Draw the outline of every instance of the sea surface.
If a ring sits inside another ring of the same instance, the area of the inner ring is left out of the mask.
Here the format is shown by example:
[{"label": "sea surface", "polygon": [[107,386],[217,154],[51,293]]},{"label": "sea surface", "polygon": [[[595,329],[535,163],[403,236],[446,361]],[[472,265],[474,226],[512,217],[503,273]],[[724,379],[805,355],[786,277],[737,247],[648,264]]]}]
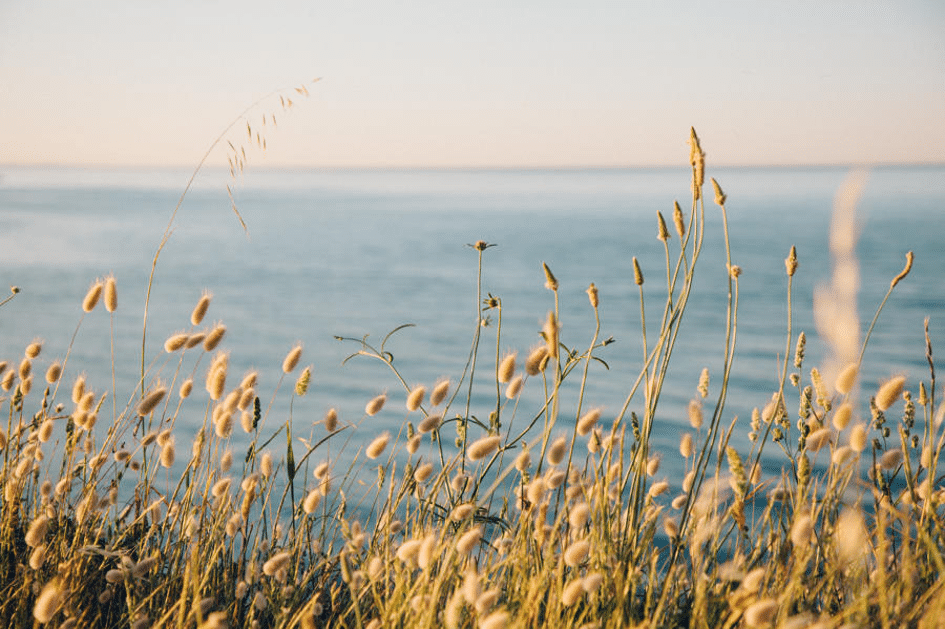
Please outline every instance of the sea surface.
[{"label": "sea surface", "polygon": [[[408,415],[403,386],[387,365],[361,355],[341,365],[358,348],[361,337],[378,347],[390,330],[408,323],[385,343],[399,372],[410,385],[458,380],[468,360],[482,302],[489,294],[501,298],[501,329],[496,310],[484,312],[489,324],[482,330],[470,413],[485,421],[496,404],[495,357],[516,350],[522,358],[541,340],[538,333],[554,302],[541,266],[546,262],[558,279],[562,342],[583,352],[591,341],[595,320],[585,292],[592,281],[600,291],[600,337],[616,341],[594,351],[607,365],[592,363],[583,405],[604,408],[604,426],[619,412],[642,366],[640,291],[634,282],[633,256],[643,269],[647,341],[652,348],[666,294],[665,253],[657,235],[657,210],[669,222],[673,260],[679,245],[671,219],[674,199],[690,208],[689,168],[537,170],[248,170],[238,182],[213,169],[202,171],[170,220],[191,174],[183,170],[156,170],[4,167],[0,169],[0,284],[18,286],[22,291],[0,308],[0,359],[18,365],[27,343],[41,337],[44,349],[35,366],[38,380],[50,361],[68,356],[64,383],[85,372],[94,391],[112,393],[112,354],[117,385],[104,409],[123,408],[138,392],[146,292],[153,261],[168,225],[170,234],[157,259],[147,315],[146,379],[179,385],[183,374],[196,373],[195,395],[184,407],[177,426],[178,444],[189,441],[204,422],[207,400],[201,383],[208,361],[191,351],[178,374],[179,356],[163,353],[164,339],[189,328],[190,312],[205,288],[214,294],[206,323],[225,322],[233,385],[248,368],[259,368],[263,411],[273,401],[262,430],[274,430],[291,418],[295,437],[322,436],[318,422],[330,406],[358,429],[348,432],[351,453],[385,429],[396,433]],[[800,261],[793,289],[793,331],[808,334],[805,375],[826,358],[811,316],[814,290],[833,273],[828,241],[834,197],[850,170],[842,167],[711,168],[726,193],[733,264],[740,266],[737,350],[722,423],[737,420],[731,441],[747,453],[751,409],[764,406],[776,388],[787,341],[785,257],[794,244]],[[922,323],[927,316],[934,351],[945,353],[945,166],[899,167],[872,168],[856,211],[860,338],[909,250],[916,252],[912,272],[895,290],[871,337],[861,381],[865,396],[890,375],[907,373],[912,390],[929,377]],[[653,448],[665,454],[660,474],[677,485],[685,472],[677,450],[680,433],[690,430],[686,410],[704,367],[711,372],[707,409],[719,395],[725,338],[727,278],[721,213],[707,189],[705,244],[655,422]],[[117,278],[119,305],[113,319],[101,306],[83,317],[81,302],[92,281],[109,274]],[[313,378],[306,397],[289,402],[298,370],[278,386],[283,358],[297,341],[305,344],[301,366],[312,364]],[[538,412],[538,379],[528,383],[518,407],[503,410],[503,429],[522,427]],[[560,431],[569,430],[577,414],[578,372],[562,398]],[[364,403],[383,391],[389,396],[386,408],[374,418],[364,418]],[[496,245],[483,251],[481,293],[477,291],[478,252],[469,245],[480,240]],[[777,475],[784,455],[770,446],[764,469]],[[30,408],[38,408],[43,386],[35,386]],[[788,394],[788,411],[796,418],[797,396]],[[642,412],[642,395],[636,395],[628,410]],[[465,388],[451,410],[464,410]],[[234,211],[227,184],[245,228]],[[246,442],[237,428],[235,444]]]}]

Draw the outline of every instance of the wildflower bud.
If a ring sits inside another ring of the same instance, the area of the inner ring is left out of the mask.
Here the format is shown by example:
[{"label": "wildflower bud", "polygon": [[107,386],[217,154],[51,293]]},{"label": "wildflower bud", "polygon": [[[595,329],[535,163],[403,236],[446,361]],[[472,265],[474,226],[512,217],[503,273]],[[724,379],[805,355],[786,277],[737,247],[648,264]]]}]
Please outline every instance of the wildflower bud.
[{"label": "wildflower bud", "polygon": [[302,352],[302,348],[301,344],[298,344],[286,355],[282,367],[283,372],[287,374],[293,371],[296,367],[300,359]]},{"label": "wildflower bud", "polygon": [[589,286],[586,292],[587,292],[591,306],[595,309],[597,309],[599,304],[598,290],[595,284],[592,282]]},{"label": "wildflower bud", "polygon": [[207,312],[212,296],[211,292],[204,291],[201,297],[198,301],[191,315],[191,323],[195,326],[200,325]]},{"label": "wildflower bud", "polygon": [[796,247],[792,245],[789,255],[785,260],[785,264],[787,275],[792,278],[795,273],[798,265]]},{"label": "wildflower bud", "polygon": [[634,277],[635,284],[639,286],[642,286],[644,282],[643,274],[636,257],[633,257]]},{"label": "wildflower bud", "polygon": [[914,256],[912,251],[906,252],[906,264],[903,270],[891,281],[890,290],[891,290],[903,279],[908,275],[912,267]]},{"label": "wildflower bud", "polygon": [[543,268],[545,274],[546,280],[545,287],[550,290],[555,291],[557,290],[559,285],[557,280],[546,263],[542,262]]},{"label": "wildflower bud", "polygon": [[101,296],[103,289],[103,284],[101,280],[97,280],[89,289],[83,300],[82,307],[83,311],[87,313],[91,312],[97,304]]}]

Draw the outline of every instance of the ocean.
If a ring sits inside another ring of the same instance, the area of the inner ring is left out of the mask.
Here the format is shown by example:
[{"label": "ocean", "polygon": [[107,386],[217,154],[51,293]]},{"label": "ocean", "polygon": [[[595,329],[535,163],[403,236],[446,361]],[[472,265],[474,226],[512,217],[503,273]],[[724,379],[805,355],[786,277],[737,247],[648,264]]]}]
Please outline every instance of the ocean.
[{"label": "ocean", "polygon": [[[301,365],[313,365],[309,394],[289,404],[295,373],[282,384],[262,429],[272,431],[292,417],[294,436],[320,435],[317,423],[332,406],[344,421],[361,425],[349,435],[352,452],[385,429],[395,434],[408,416],[403,386],[387,365],[356,353],[361,339],[378,346],[390,330],[407,323],[384,344],[409,385],[459,379],[468,358],[482,299],[491,294],[502,299],[501,328],[494,309],[481,333],[478,361],[481,379],[473,392],[470,412],[485,422],[495,406],[494,357],[516,350],[525,359],[555,299],[545,287],[544,261],[558,278],[562,342],[583,352],[594,333],[594,316],[585,291],[593,281],[600,294],[601,337],[615,340],[594,353],[605,362],[592,365],[583,408],[602,407],[605,426],[620,410],[642,364],[640,297],[631,262],[636,256],[643,272],[648,341],[652,347],[666,294],[663,244],[657,238],[657,210],[670,222],[671,248],[679,246],[671,220],[674,199],[689,208],[689,170],[684,168],[513,170],[248,170],[238,182],[214,168],[202,172],[182,203],[156,265],[147,321],[146,378],[174,382],[179,356],[163,353],[164,338],[189,328],[189,313],[205,288],[214,294],[207,320],[225,322],[233,381],[250,368],[260,369],[259,393],[265,410],[280,378],[282,359],[297,341],[305,344]],[[0,308],[0,359],[18,365],[25,346],[37,337],[45,341],[35,372],[70,352],[63,381],[69,384],[82,372],[97,392],[112,392],[112,351],[115,356],[115,401],[121,410],[138,391],[145,298],[151,263],[190,173],[180,170],[0,167],[0,284],[18,286],[22,291]],[[738,418],[731,442],[747,454],[751,409],[764,406],[776,389],[786,344],[786,255],[794,244],[800,265],[794,280],[794,333],[807,332],[805,375],[826,356],[811,317],[814,290],[832,276],[828,234],[835,194],[849,172],[843,167],[709,168],[726,192],[733,263],[740,266],[737,350],[722,424]],[[866,396],[891,375],[905,373],[912,391],[929,378],[922,321],[927,317],[934,351],[945,352],[945,166],[898,166],[872,168],[857,209],[860,337],[910,249],[916,265],[891,296],[866,351],[861,387]],[[707,187],[705,246],[654,426],[653,447],[665,455],[661,471],[675,486],[684,473],[677,447],[680,433],[689,429],[686,410],[704,367],[711,375],[707,407],[718,396],[724,349],[727,280],[721,215]],[[119,305],[113,320],[101,307],[83,317],[81,302],[92,281],[111,273],[117,278]],[[518,408],[503,411],[504,422],[523,427],[538,410],[537,381],[528,384]],[[204,421],[205,402],[186,403],[176,429],[179,444],[191,439]],[[570,429],[577,414],[577,383],[565,389],[560,430]],[[365,402],[386,391],[389,404],[375,417],[364,419]],[[481,295],[477,295],[477,251],[468,245],[480,240],[496,245],[483,252]],[[776,475],[784,456],[769,446],[764,469]],[[246,229],[241,226],[225,189],[229,183]],[[186,355],[181,371],[191,373],[198,357]],[[797,394],[788,395],[788,412],[796,419]],[[195,371],[200,393],[205,357]],[[628,407],[641,414],[641,394]],[[42,386],[31,394],[38,409]],[[451,410],[462,410],[465,390]]]}]

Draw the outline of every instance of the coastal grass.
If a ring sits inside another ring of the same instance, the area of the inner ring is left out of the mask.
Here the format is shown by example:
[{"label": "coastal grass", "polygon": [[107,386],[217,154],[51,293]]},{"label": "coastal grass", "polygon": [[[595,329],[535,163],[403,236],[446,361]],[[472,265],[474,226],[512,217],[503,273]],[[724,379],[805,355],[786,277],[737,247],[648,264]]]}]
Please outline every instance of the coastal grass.
[{"label": "coastal grass", "polygon": [[[559,325],[559,281],[544,264],[551,306],[536,346],[503,355],[502,297],[482,293],[482,271],[491,245],[481,240],[470,245],[477,258],[476,318],[465,370],[437,382],[416,382],[399,368],[383,343],[351,338],[352,358],[378,360],[390,368],[392,390],[365,400],[361,417],[340,417],[334,408],[312,426],[270,409],[280,396],[297,408],[314,385],[300,345],[268,372],[230,373],[230,354],[240,350],[222,323],[203,324],[213,296],[200,296],[187,327],[156,349],[142,348],[141,377],[132,391],[117,391],[115,383],[86,382],[87,366],[45,357],[40,342],[27,343],[23,357],[0,357],[3,421],[0,437],[0,618],[16,627],[484,627],[939,627],[945,614],[945,492],[938,464],[945,439],[931,344],[926,331],[927,379],[892,378],[875,392],[858,386],[869,331],[862,342],[846,274],[855,260],[838,226],[832,240],[838,270],[818,300],[818,321],[832,331],[829,362],[817,367],[805,363],[806,334],[793,330],[792,281],[800,265],[793,247],[785,259],[785,351],[781,373],[772,374],[771,401],[741,422],[725,419],[728,386],[737,353],[739,267],[730,257],[725,193],[713,178],[707,203],[704,154],[694,129],[690,134],[691,204],[673,204],[671,221],[658,214],[655,227],[665,253],[659,278],[647,278],[633,259],[640,300],[642,356],[621,410],[609,416],[584,397],[591,366],[602,346],[597,286],[587,287],[595,328],[580,331]],[[689,429],[679,439],[681,480],[660,477],[660,463],[676,453],[656,452],[652,442],[664,385],[695,278],[709,210],[722,213],[728,267],[726,332],[718,374],[704,370],[688,408]],[[116,317],[118,285],[110,278],[94,282],[82,303],[85,318],[101,308]],[[376,433],[370,419],[388,405],[399,405],[408,417],[398,431]],[[664,285],[662,314],[655,322],[645,317],[643,284],[655,280]],[[145,365],[163,352],[178,364],[168,380],[152,379]],[[177,422],[203,418],[195,440],[178,439]],[[495,396],[484,408],[473,394],[473,383],[494,383]],[[855,202],[857,182],[853,179],[838,196],[838,208]],[[778,474],[764,473],[762,459],[782,461]],[[904,271],[890,282],[887,299],[912,266],[911,252]],[[561,391],[576,382],[576,402]]]}]

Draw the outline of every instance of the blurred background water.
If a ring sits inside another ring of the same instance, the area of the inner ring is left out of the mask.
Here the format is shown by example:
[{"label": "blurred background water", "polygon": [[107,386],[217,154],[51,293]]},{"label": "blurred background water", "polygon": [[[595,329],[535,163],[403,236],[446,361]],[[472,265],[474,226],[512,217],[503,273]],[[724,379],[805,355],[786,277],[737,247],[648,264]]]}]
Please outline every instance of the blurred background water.
[{"label": "blurred background water", "polygon": [[[359,345],[335,339],[336,335],[378,342],[397,325],[412,323],[387,341],[397,367],[412,386],[461,376],[477,322],[476,251],[466,245],[481,240],[498,245],[483,253],[482,291],[503,299],[501,353],[516,349],[524,359],[554,302],[540,264],[546,261],[560,282],[562,342],[583,351],[591,340],[595,322],[585,291],[592,281],[600,290],[601,337],[617,341],[595,353],[609,365],[592,364],[584,407],[603,406],[606,426],[619,411],[642,365],[639,294],[633,279],[633,255],[644,270],[649,342],[653,342],[665,295],[664,252],[656,236],[657,209],[669,220],[672,251],[679,247],[671,221],[673,199],[689,209],[688,168],[578,170],[250,170],[234,188],[237,206],[249,229],[244,233],[226,193],[227,174],[209,169],[185,198],[157,265],[148,316],[147,377],[172,381],[179,362],[161,349],[166,336],[189,327],[189,314],[204,288],[214,292],[208,320],[225,322],[233,385],[248,368],[258,368],[264,410],[278,380],[284,355],[298,340],[305,344],[302,365],[313,364],[310,393],[291,407],[295,436],[308,436],[329,407],[337,407],[343,421],[361,422],[365,403],[378,392],[389,392],[388,406],[351,435],[351,452],[385,429],[396,433],[406,417],[404,390],[385,364],[361,358],[341,364]],[[25,345],[37,337],[45,340],[36,373],[64,355],[81,320],[63,380],[69,384],[83,371],[95,391],[111,391],[110,319],[101,307],[83,318],[80,303],[92,280],[112,272],[118,280],[119,305],[114,321],[118,408],[137,391],[145,295],[151,261],[189,175],[182,171],[6,167],[0,173],[0,281],[23,290],[0,310],[0,359],[18,363]],[[751,409],[764,406],[775,389],[786,342],[786,254],[796,244],[800,266],[794,283],[794,331],[809,335],[805,373],[825,357],[812,322],[812,294],[831,274],[827,239],[835,193],[848,172],[840,167],[718,168],[708,172],[726,189],[733,262],[742,267],[736,359],[723,421],[740,418],[732,440],[745,452]],[[872,168],[857,211],[861,336],[908,250],[917,256],[911,275],[898,286],[873,335],[861,380],[865,395],[891,374],[906,373],[912,386],[929,375],[924,353],[923,319],[928,316],[934,348],[945,348],[945,247],[945,166]],[[721,213],[707,202],[705,247],[654,427],[654,448],[666,454],[661,472],[676,486],[684,474],[676,448],[702,368],[712,374],[709,402],[718,395],[724,344],[727,284]],[[494,368],[496,319],[484,329],[479,356],[480,384],[474,391],[471,413],[484,420],[495,406]],[[192,438],[204,420],[205,405],[195,399],[186,405],[178,424],[178,444]],[[510,406],[502,417],[522,428],[538,409],[537,381],[529,384],[512,420]],[[295,373],[282,388],[262,429],[271,431],[286,421]],[[562,430],[575,420],[577,388],[571,385],[562,399]],[[778,450],[770,447],[765,467],[774,474],[782,464]],[[204,358],[197,372],[196,398],[203,398]],[[189,374],[199,353],[186,356],[183,371]],[[797,397],[788,397],[788,412],[796,419]],[[642,395],[629,408],[641,412]],[[233,442],[246,443],[238,428]]]}]

